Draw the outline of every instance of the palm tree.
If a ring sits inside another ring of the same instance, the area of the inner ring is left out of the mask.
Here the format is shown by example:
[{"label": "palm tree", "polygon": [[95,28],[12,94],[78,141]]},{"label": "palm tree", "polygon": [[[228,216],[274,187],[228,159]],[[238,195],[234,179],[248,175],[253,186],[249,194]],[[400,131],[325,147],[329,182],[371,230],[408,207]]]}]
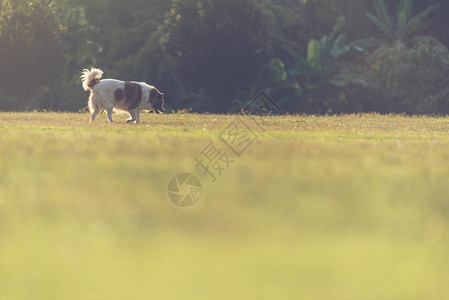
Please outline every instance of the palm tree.
[{"label": "palm tree", "polygon": [[[406,43],[412,39],[417,37],[418,33],[422,31],[425,27],[423,20],[434,10],[439,6],[437,5],[432,5],[416,15],[412,17],[412,10],[413,0],[401,0],[397,10],[396,16],[390,16],[388,12],[387,7],[383,0],[373,0],[375,10],[375,14],[368,12],[365,13],[368,18],[377,25],[387,39],[389,43],[394,43],[398,41]],[[378,46],[385,43],[385,40],[371,39],[371,43]]]}]

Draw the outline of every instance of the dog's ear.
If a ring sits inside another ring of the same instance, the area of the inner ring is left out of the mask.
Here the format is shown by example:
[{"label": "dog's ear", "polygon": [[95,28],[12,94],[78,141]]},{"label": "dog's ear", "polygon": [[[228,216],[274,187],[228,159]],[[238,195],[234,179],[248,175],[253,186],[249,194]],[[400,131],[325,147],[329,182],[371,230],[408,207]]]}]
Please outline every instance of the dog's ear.
[{"label": "dog's ear", "polygon": [[148,98],[149,103],[155,104],[156,102],[157,104],[158,95],[159,93],[157,89],[155,88],[154,88],[150,91],[149,96],[149,100]]},{"label": "dog's ear", "polygon": [[158,102],[161,111],[165,111],[164,106],[164,93],[159,93],[158,98],[159,101]]}]

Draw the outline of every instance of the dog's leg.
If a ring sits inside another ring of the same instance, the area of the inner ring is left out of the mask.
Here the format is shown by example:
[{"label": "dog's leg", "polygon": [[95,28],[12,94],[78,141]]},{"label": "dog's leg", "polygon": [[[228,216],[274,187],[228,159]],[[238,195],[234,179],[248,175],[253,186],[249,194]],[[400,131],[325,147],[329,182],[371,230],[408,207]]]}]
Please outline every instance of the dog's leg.
[{"label": "dog's leg", "polygon": [[109,108],[111,109],[107,109],[107,117],[110,123],[114,123],[113,122],[112,116],[113,108]]},{"label": "dog's leg", "polygon": [[129,110],[128,112],[130,116],[129,120],[128,118],[126,122],[128,123],[132,123],[136,121],[136,111],[134,108],[133,110]]},{"label": "dog's leg", "polygon": [[91,115],[90,122],[92,123],[95,119],[98,114],[101,110],[100,109],[96,109]]},{"label": "dog's leg", "polygon": [[138,110],[136,112],[136,123],[139,124],[140,122],[140,116],[141,112],[142,111]]}]

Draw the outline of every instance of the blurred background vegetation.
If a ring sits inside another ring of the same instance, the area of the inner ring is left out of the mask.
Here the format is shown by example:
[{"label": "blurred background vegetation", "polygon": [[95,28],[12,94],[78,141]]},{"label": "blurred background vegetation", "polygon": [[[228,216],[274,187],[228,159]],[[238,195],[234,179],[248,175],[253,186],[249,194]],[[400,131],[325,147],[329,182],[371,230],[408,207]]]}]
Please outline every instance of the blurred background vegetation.
[{"label": "blurred background vegetation", "polygon": [[82,69],[92,66],[104,69],[107,77],[143,81],[157,86],[166,93],[167,106],[172,110],[189,109],[199,112],[237,112],[261,90],[267,91],[286,111],[315,114],[325,114],[359,112],[403,112],[411,114],[447,114],[449,110],[449,38],[445,31],[449,14],[449,2],[434,0],[352,0],[171,0],[95,0],[3,0],[0,7],[0,110],[35,110],[78,111],[86,106],[87,95],[80,87],[79,75]]}]

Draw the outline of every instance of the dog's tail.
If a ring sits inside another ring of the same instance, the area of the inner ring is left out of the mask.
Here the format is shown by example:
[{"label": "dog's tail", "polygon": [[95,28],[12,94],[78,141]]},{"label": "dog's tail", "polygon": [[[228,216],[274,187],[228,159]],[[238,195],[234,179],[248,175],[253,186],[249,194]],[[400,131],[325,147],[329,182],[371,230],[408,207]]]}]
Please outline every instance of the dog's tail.
[{"label": "dog's tail", "polygon": [[103,70],[95,68],[91,68],[91,70],[85,69],[82,72],[81,78],[82,80],[82,85],[85,91],[92,90],[94,86],[98,83],[103,74]]}]

